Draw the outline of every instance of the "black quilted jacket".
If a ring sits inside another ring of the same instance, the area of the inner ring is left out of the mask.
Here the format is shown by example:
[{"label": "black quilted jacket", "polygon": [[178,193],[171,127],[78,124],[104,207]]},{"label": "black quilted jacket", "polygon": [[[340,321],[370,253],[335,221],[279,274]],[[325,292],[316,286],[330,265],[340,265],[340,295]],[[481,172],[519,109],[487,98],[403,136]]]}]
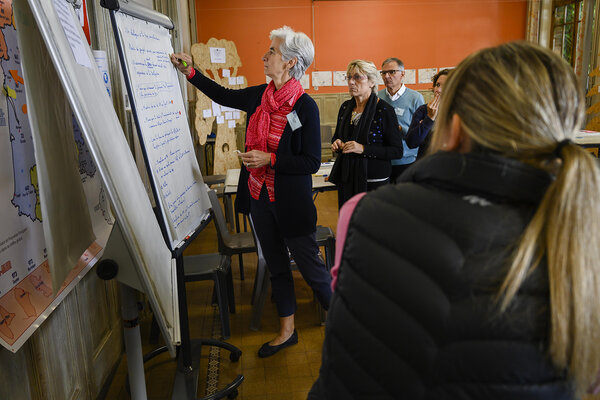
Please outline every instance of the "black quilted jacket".
[{"label": "black quilted jacket", "polygon": [[469,400],[572,399],[573,395],[563,372],[555,369],[547,355],[549,308],[547,269],[544,264],[527,279],[509,310],[501,315],[493,302],[506,271],[507,258],[551,181],[546,173],[515,161],[488,154],[437,153],[418,162],[402,176],[403,183],[386,186],[367,195],[359,202],[351,219],[344,248],[337,284],[328,314],[320,375],[309,395],[309,399],[416,399],[438,400],[453,399]]}]

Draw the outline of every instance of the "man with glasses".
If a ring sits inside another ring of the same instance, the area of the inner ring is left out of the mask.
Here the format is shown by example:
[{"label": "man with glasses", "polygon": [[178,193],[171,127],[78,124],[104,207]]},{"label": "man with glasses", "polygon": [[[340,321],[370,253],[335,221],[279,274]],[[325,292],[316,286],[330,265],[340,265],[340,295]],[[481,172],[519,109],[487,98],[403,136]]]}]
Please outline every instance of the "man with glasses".
[{"label": "man with glasses", "polygon": [[[402,83],[405,75],[403,62],[399,59],[391,56],[382,63],[381,75],[386,88],[378,92],[378,97],[385,101],[393,106],[403,137],[407,132],[411,122],[413,114],[418,107],[425,103],[423,96],[418,92],[408,88]],[[398,176],[415,161],[418,153],[418,147],[411,150],[403,139],[403,158],[392,160],[392,173],[390,178],[390,182],[395,183]]]}]

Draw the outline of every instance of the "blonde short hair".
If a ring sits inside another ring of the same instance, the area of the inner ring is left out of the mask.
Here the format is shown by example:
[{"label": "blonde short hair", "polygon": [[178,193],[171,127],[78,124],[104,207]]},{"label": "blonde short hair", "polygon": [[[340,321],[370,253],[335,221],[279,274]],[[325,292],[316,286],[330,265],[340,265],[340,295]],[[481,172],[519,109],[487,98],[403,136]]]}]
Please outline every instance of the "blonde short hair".
[{"label": "blonde short hair", "polygon": [[359,59],[355,60],[351,61],[348,65],[346,73],[348,76],[353,70],[357,70],[361,73],[367,76],[369,82],[373,83],[372,92],[376,94],[378,87],[377,81],[379,73],[374,63]]}]

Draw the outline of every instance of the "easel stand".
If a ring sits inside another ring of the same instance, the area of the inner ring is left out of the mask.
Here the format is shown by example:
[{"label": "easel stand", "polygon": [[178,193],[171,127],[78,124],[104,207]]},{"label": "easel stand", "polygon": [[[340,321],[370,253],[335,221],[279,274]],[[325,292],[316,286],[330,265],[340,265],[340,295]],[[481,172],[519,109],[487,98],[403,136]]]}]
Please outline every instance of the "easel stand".
[{"label": "easel stand", "polygon": [[[216,346],[230,351],[229,359],[233,362],[237,362],[241,356],[242,351],[229,343],[212,339],[190,339],[187,299],[185,288],[184,260],[183,251],[208,223],[208,218],[183,245],[172,252],[176,262],[181,339],[181,343],[177,349],[177,367],[173,389],[172,400],[196,400],[199,369],[202,345]],[[147,400],[144,372],[144,363],[156,356],[169,350],[167,346],[160,347],[143,356],[138,319],[138,308],[135,289],[120,282],[125,345],[128,363],[129,384],[132,400]],[[103,259],[98,263],[97,274],[101,279],[109,280],[114,278],[124,270],[135,271],[132,260],[127,251],[124,243],[120,242],[122,235],[117,222],[109,239]],[[213,400],[227,397],[231,399],[237,397],[238,393],[237,387],[244,381],[244,375],[238,375],[231,383],[227,384],[225,388],[198,400]]]}]

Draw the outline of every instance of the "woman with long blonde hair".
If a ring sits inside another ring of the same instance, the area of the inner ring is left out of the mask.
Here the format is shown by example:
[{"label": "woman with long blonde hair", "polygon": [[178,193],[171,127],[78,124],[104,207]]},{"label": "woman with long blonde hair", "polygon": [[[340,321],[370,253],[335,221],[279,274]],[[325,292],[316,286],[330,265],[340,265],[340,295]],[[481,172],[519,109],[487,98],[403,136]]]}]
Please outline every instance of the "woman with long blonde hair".
[{"label": "woman with long blonde hair", "polygon": [[397,399],[578,399],[596,379],[600,362],[600,175],[595,158],[571,141],[583,123],[582,93],[571,67],[550,51],[526,42],[515,42],[480,51],[468,57],[453,71],[444,88],[429,155],[404,174],[401,183],[348,201],[340,214],[333,295],[328,316],[321,371],[309,399],[356,398]]}]

